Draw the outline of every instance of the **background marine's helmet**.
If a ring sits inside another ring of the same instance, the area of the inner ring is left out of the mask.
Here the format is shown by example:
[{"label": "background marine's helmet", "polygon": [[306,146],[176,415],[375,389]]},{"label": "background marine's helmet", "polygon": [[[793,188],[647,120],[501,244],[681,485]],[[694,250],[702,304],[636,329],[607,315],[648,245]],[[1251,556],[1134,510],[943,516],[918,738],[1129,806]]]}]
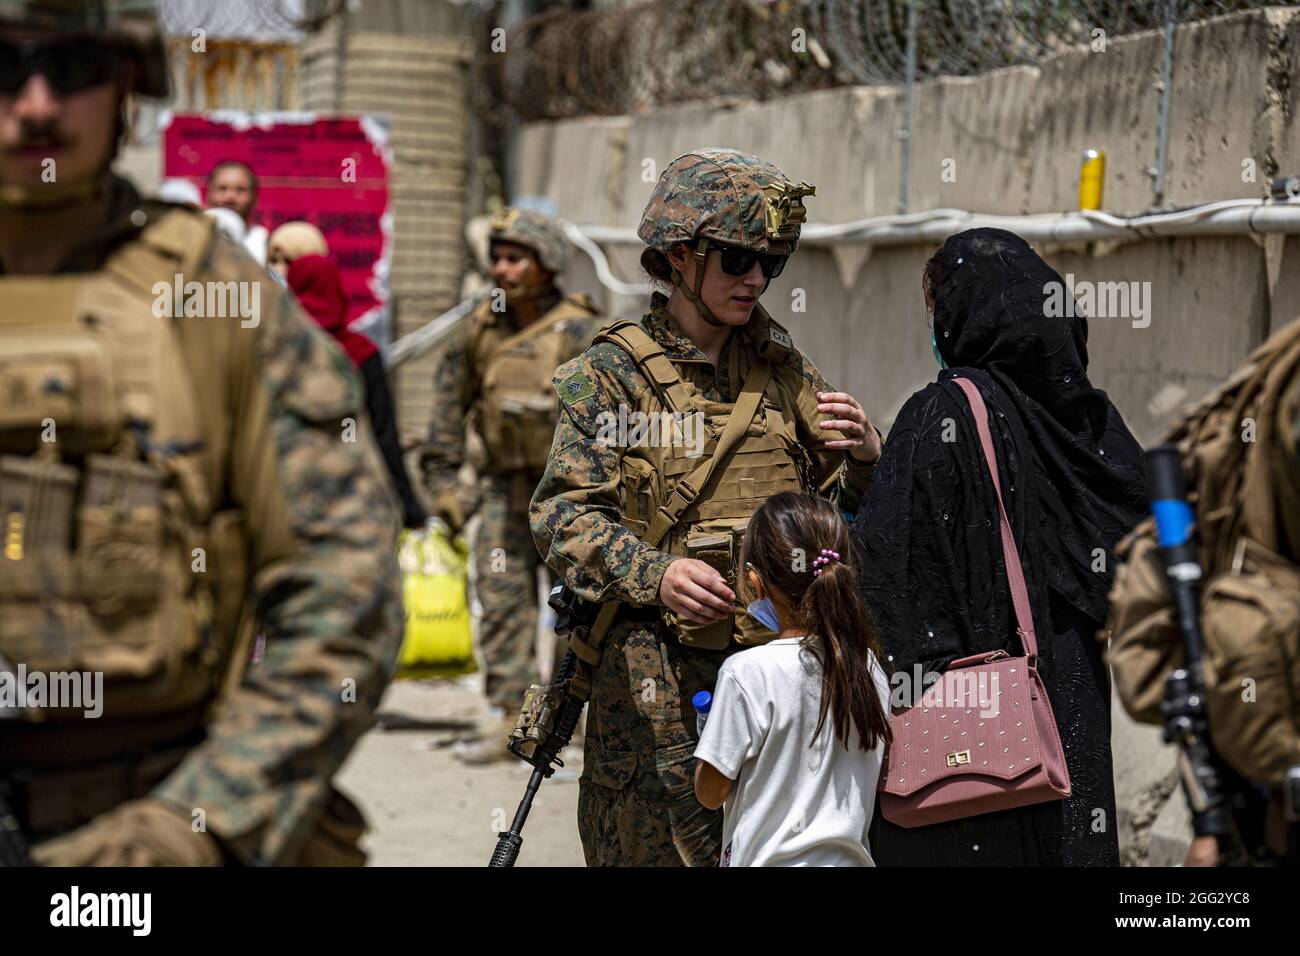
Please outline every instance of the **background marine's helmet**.
[{"label": "background marine's helmet", "polygon": [[506,208],[495,214],[490,221],[489,242],[510,242],[527,247],[534,252],[541,267],[554,274],[562,273],[568,264],[571,248],[569,242],[560,227],[555,221],[541,213],[533,210]]}]

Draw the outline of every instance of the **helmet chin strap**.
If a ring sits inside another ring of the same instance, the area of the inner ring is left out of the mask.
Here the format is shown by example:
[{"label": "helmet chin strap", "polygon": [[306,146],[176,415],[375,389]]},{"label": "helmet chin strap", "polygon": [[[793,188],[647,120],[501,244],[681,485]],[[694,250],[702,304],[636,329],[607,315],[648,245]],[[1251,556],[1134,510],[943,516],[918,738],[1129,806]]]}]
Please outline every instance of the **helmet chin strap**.
[{"label": "helmet chin strap", "polygon": [[716,318],[712,312],[705,304],[700,295],[704,274],[709,242],[708,238],[700,237],[692,254],[696,262],[695,286],[694,290],[688,287],[678,270],[672,269],[671,283],[689,299],[705,321],[715,327],[722,327],[726,325]]}]

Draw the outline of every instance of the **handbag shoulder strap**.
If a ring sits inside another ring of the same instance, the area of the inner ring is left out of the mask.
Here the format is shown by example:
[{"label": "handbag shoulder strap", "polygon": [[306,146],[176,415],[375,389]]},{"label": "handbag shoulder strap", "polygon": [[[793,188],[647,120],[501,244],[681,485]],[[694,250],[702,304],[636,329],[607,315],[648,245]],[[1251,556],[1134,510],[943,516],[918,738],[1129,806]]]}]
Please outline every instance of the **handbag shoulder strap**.
[{"label": "handbag shoulder strap", "polygon": [[1017,623],[1017,630],[1031,667],[1036,663],[1038,648],[1022,564],[1003,501],[995,449],[990,431],[987,407],[976,385],[968,379],[957,377],[952,380],[962,389],[971,408],[981,443],[982,454],[992,479],[998,504],[1004,562]]}]

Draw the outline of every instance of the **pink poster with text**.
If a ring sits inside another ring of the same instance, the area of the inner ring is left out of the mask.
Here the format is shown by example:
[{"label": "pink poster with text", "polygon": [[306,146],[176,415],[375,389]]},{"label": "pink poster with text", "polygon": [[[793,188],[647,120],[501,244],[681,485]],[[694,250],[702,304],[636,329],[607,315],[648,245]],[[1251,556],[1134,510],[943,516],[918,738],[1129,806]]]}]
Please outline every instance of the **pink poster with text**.
[{"label": "pink poster with text", "polygon": [[387,128],[371,118],[297,113],[245,113],[221,111],[203,114],[172,114],[163,120],[163,177],[189,179],[204,194],[209,171],[221,161],[236,160],[250,165],[260,180],[260,193],[251,223],[272,230],[286,221],[304,220],[317,226],[326,236],[331,256],[340,267],[349,300],[350,321],[386,303],[392,231],[389,210],[389,176],[392,160]]}]

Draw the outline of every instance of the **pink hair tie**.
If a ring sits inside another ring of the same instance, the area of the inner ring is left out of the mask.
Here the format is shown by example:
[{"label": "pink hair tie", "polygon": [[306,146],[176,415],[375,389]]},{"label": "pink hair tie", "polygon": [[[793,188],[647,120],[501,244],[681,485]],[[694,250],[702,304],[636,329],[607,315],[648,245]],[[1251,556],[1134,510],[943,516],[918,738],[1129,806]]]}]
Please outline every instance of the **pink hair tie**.
[{"label": "pink hair tie", "polygon": [[830,562],[840,560],[840,555],[837,551],[827,548],[822,548],[818,556],[813,562],[813,577],[819,576],[823,569],[823,566],[832,563]]}]

